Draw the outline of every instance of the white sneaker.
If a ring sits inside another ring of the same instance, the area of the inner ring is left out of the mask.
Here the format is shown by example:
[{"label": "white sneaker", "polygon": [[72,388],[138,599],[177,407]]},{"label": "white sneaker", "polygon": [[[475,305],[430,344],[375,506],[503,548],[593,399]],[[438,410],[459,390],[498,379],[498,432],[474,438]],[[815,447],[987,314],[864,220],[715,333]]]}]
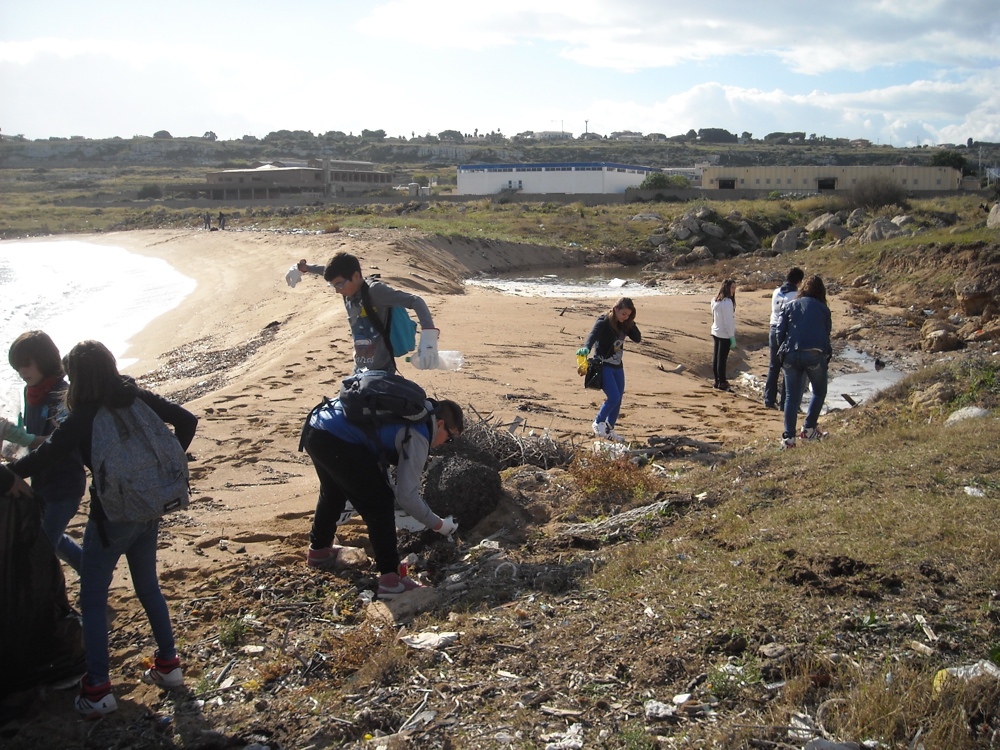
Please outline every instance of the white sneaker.
[{"label": "white sneaker", "polygon": [[607,422],[598,422],[596,421],[592,423],[592,429],[595,435],[599,437],[608,437],[609,427]]},{"label": "white sneaker", "polygon": [[609,428],[606,433],[606,437],[614,442],[619,443],[623,443],[626,441],[613,429]]},{"label": "white sneaker", "polygon": [[798,438],[805,440],[820,440],[828,436],[828,432],[822,431],[814,426],[813,428],[804,428],[799,434]]}]

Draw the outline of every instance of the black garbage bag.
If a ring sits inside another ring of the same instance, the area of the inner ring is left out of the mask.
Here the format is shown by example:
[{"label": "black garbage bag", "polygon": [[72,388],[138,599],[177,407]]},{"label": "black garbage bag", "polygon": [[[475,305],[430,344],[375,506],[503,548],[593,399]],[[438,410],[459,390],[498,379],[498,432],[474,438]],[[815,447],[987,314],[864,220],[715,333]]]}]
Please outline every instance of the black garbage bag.
[{"label": "black garbage bag", "polygon": [[38,498],[15,498],[0,496],[0,664],[4,665],[8,678],[0,682],[0,698],[41,685],[62,681],[84,673],[86,663],[81,621],[68,600],[62,566],[41,528],[41,504]]}]

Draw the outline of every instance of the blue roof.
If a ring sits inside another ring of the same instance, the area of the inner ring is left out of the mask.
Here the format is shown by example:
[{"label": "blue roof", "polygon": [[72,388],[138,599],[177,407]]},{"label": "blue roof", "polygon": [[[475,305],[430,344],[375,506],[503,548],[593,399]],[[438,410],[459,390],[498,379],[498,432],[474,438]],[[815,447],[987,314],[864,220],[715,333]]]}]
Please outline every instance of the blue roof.
[{"label": "blue roof", "polygon": [[492,170],[526,168],[545,168],[556,167],[560,168],[573,167],[586,167],[620,168],[656,172],[662,171],[653,167],[602,162],[575,162],[573,163],[515,163],[493,164],[460,165],[456,168],[460,171],[467,170]]}]

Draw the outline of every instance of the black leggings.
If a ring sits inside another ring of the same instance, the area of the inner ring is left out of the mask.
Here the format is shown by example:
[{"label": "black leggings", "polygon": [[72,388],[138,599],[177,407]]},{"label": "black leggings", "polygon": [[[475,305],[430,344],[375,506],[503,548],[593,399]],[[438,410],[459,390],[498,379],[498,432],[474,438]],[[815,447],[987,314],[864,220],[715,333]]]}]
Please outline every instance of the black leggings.
[{"label": "black leggings", "polygon": [[717,337],[713,335],[713,374],[717,385],[727,382],[726,369],[727,371],[727,362],[730,351],[730,340]]},{"label": "black leggings", "polygon": [[309,540],[315,550],[331,545],[335,535],[338,521],[348,499],[365,522],[379,572],[384,574],[397,571],[399,565],[394,512],[395,496],[379,463],[366,446],[349,443],[325,431],[307,426],[305,430],[305,449],[313,462],[321,487]]}]

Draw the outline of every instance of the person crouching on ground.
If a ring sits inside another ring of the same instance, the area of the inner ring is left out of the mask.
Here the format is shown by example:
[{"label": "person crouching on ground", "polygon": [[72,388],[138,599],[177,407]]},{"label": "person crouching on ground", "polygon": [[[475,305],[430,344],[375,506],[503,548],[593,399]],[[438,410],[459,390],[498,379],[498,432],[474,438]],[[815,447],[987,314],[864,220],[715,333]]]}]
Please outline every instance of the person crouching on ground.
[{"label": "person crouching on ground", "polygon": [[735,329],[736,281],[727,278],[723,283],[719,291],[712,301],[711,306],[713,321],[711,332],[713,339],[713,361],[714,389],[729,391],[730,387],[727,377],[727,364],[730,351],[735,348]]},{"label": "person crouching on ground", "polygon": [[578,355],[589,356],[592,348],[595,356],[602,360],[602,389],[606,397],[592,425],[595,435],[619,442],[624,440],[613,430],[619,418],[625,387],[625,377],[623,365],[624,341],[626,337],[637,343],[641,341],[641,333],[635,324],[636,308],[631,298],[621,297],[609,312],[597,319],[583,347],[577,351]]},{"label": "person crouching on ground", "polygon": [[783,306],[777,332],[780,354],[783,358],[783,369],[786,386],[784,418],[783,448],[796,447],[796,427],[797,417],[807,380],[811,385],[813,393],[802,431],[797,437],[807,440],[819,440],[827,435],[817,427],[821,410],[826,398],[828,365],[832,352],[831,338],[832,324],[831,312],[827,305],[825,285],[819,276],[813,276],[803,283],[796,298]]},{"label": "person crouching on ground", "polygon": [[[167,605],[160,588],[156,571],[159,519],[139,522],[111,522],[103,511],[95,482],[92,482],[90,515],[84,534],[80,567],[80,598],[87,666],[75,704],[78,711],[89,719],[116,711],[117,704],[109,677],[109,644],[107,610],[108,592],[117,562],[124,553],[128,561],[134,590],[145,611],[157,645],[152,668],[143,673],[142,680],[167,689],[183,685],[183,674],[177,654]],[[11,471],[22,477],[31,476],[63,461],[77,449],[93,475],[92,450],[93,426],[99,410],[104,406],[113,411],[129,407],[139,398],[165,422],[173,426],[178,442],[185,451],[193,439],[198,421],[197,417],[182,407],[136,385],[133,379],[119,374],[113,354],[101,342],[85,341],[75,345],[64,360],[70,381],[66,396],[68,415],[43,444],[23,458],[10,465]]]},{"label": "person crouching on ground", "polygon": [[[464,418],[461,408],[454,400],[437,401],[432,418],[421,424],[390,422],[378,428],[373,436],[363,428],[348,421],[339,400],[332,400],[313,410],[307,419],[303,434],[304,447],[313,462],[321,487],[311,531],[307,562],[312,567],[328,567],[334,564],[341,548],[335,541],[337,522],[349,501],[365,522],[380,576],[377,591],[378,599],[387,600],[422,586],[409,577],[406,563],[401,564],[397,544],[394,507],[397,502],[404,511],[428,528],[449,538],[459,527],[452,517],[440,518],[427,505],[419,493],[421,477],[430,449],[451,441],[464,431]],[[395,489],[390,485],[381,458],[396,467]]]}]

